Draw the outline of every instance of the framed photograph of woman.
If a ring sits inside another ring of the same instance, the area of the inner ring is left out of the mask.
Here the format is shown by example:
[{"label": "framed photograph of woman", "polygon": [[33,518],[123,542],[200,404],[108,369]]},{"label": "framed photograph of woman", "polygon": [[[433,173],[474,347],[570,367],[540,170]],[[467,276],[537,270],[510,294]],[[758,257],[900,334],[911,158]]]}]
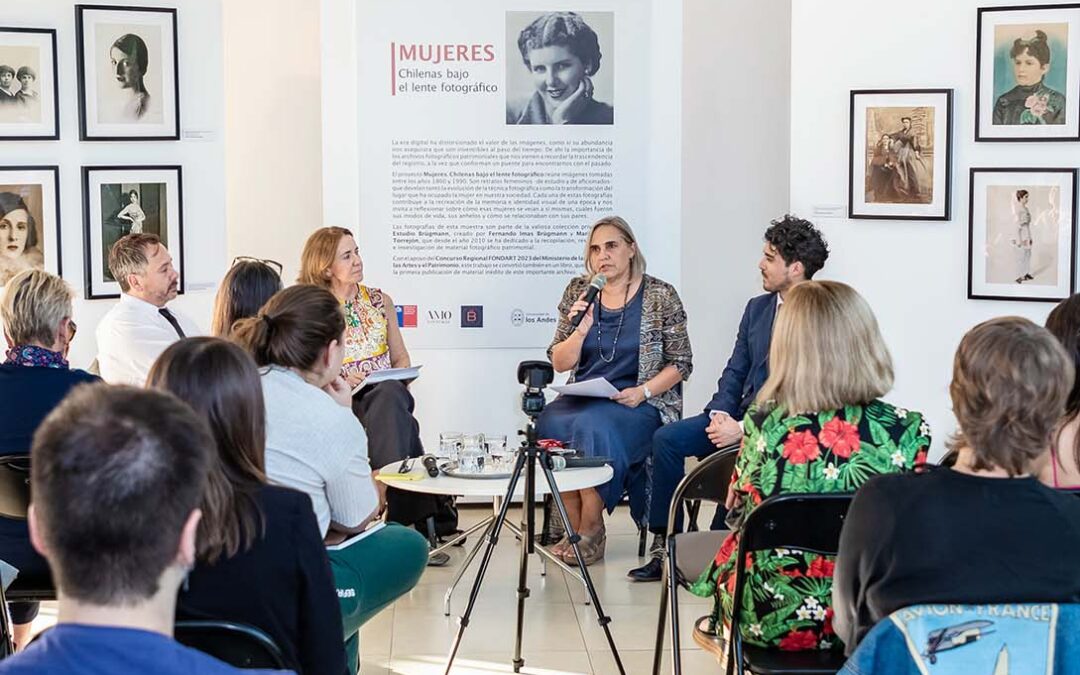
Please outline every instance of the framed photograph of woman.
[{"label": "framed photograph of woman", "polygon": [[171,254],[179,274],[178,287],[181,294],[185,290],[185,275],[182,210],[182,174],[180,166],[85,166],[82,171],[83,185],[85,291],[88,299],[119,297],[120,289],[108,267],[108,251],[118,239],[130,233],[156,234]]},{"label": "framed photograph of woman", "polygon": [[12,27],[0,27],[0,141],[37,140],[59,140],[59,124],[57,48],[56,31],[51,29]]},{"label": "framed photograph of woman", "polygon": [[852,90],[850,96],[849,182],[848,215],[854,219],[931,220],[949,220],[951,207],[952,89],[906,89],[902,90]]},{"label": "framed photograph of woman", "polygon": [[1077,170],[1070,168],[971,168],[970,176],[968,298],[987,299],[1058,302],[1075,293],[1077,221]]},{"label": "framed photograph of woman", "polygon": [[10,278],[27,269],[40,268],[61,276],[62,268],[59,192],[59,170],[57,166],[0,166],[0,287],[6,285]]},{"label": "framed photograph of woman", "polygon": [[1080,141],[1080,4],[988,7],[978,9],[976,66],[975,141]]},{"label": "framed photograph of woman", "polygon": [[77,5],[76,24],[80,121],[80,140],[178,140],[180,136],[180,112],[176,9]]}]

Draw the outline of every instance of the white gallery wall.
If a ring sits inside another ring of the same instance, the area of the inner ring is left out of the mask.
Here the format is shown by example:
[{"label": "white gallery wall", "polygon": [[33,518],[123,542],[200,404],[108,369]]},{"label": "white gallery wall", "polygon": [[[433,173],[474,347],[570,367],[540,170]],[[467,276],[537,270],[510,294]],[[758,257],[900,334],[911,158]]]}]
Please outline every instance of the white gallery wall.
[{"label": "white gallery wall", "polygon": [[[896,386],[889,398],[895,404],[925,411],[934,431],[931,460],[943,454],[945,439],[955,428],[947,391],[954,350],[965,331],[981,321],[999,315],[1020,315],[1042,324],[1053,304],[967,300],[968,174],[969,167],[1076,167],[1080,162],[1080,145],[1073,143],[974,143],[976,7],[1024,3],[987,0],[911,0],[900,5],[862,0],[792,0],[791,141],[791,209],[819,223],[833,251],[822,277],[849,282],[867,298],[876,314],[895,361]],[[947,222],[872,221],[814,217],[814,209],[847,204],[849,89],[954,88],[952,219]]]},{"label": "white gallery wall", "polygon": [[[225,181],[224,158],[221,0],[144,0],[140,6],[176,7],[177,11],[181,112],[179,141],[79,142],[76,67],[75,2],[68,0],[4,0],[0,5],[0,25],[57,29],[59,77],[60,141],[0,142],[0,165],[59,165],[61,227],[63,276],[76,291],[74,320],[82,327],[73,343],[70,358],[74,367],[87,367],[97,354],[93,328],[116,300],[84,300],[83,216],[81,167],[85,165],[131,165],[178,164],[182,166],[185,267],[187,291],[174,305],[207,328],[214,291],[225,267]],[[131,5],[123,2],[101,2],[96,4]]]}]

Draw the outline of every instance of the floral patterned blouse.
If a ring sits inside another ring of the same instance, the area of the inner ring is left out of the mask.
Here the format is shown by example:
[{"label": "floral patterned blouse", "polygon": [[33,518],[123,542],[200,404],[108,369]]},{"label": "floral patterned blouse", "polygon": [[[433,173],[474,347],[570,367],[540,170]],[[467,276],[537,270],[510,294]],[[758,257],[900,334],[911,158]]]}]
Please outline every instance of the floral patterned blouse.
[{"label": "floral patterned blouse", "polygon": [[357,372],[368,374],[375,371],[392,368],[388,339],[388,327],[384,297],[380,289],[359,285],[358,293],[352,301],[343,301],[342,306],[345,318],[345,351],[341,374],[347,379],[350,374]]},{"label": "floral patterned blouse", "polygon": [[[712,624],[730,624],[735,582],[735,557],[739,543],[738,531],[751,511],[766,498],[783,493],[855,492],[872,475],[906,471],[925,461],[931,433],[921,414],[877,400],[866,405],[806,414],[789,414],[784,408],[751,406],[744,419],[744,436],[730,485],[746,506],[710,567],[690,589],[697,595],[715,597]],[[777,549],[748,554],[747,579],[740,622],[743,639],[748,644],[790,650],[843,648],[832,629],[831,595],[834,558],[797,550]]]}]

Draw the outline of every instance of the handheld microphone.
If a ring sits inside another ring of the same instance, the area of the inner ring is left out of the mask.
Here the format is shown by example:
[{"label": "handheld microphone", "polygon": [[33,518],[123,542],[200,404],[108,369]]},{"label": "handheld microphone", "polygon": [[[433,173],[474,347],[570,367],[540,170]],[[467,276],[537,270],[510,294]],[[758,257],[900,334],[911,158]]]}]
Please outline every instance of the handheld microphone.
[{"label": "handheld microphone", "polygon": [[430,477],[436,477],[439,475],[439,471],[436,458],[432,455],[426,453],[422,458],[422,463]]},{"label": "handheld microphone", "polygon": [[588,289],[583,299],[586,304],[585,310],[574,316],[570,322],[572,331],[577,328],[590,307],[595,301],[597,296],[606,284],[606,277],[602,274],[596,274],[591,281]]},{"label": "handheld microphone", "polygon": [[561,471],[566,469],[581,468],[592,468],[599,467],[611,464],[611,458],[607,457],[566,457],[559,455],[551,455],[551,466],[553,471]]}]

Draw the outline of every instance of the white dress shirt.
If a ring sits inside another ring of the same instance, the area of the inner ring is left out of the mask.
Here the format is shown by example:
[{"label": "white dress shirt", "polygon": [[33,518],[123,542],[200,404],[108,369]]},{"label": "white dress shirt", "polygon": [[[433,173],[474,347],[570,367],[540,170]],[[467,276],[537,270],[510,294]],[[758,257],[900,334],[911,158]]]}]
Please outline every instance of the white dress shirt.
[{"label": "white dress shirt", "polygon": [[[96,336],[98,347],[98,367],[102,379],[111,384],[127,384],[143,386],[150,369],[157,357],[170,345],[180,339],[175,329],[164,316],[159,313],[157,306],[125,293],[121,295],[120,301],[107,312],[97,327]],[[202,334],[197,325],[177,311],[170,309],[188,338]]]}]

